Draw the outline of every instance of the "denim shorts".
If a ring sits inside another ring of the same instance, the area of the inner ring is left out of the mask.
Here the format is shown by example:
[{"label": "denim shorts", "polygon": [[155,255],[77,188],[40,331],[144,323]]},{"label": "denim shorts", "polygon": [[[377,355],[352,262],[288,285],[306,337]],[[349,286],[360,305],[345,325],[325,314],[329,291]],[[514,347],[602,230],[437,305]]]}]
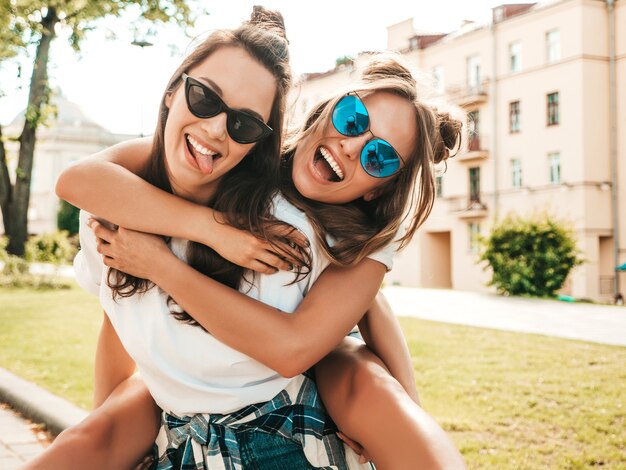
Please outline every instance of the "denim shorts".
[{"label": "denim shorts", "polygon": [[238,434],[241,458],[241,462],[243,470],[290,470],[311,469],[315,468],[308,461],[305,456],[301,444],[295,442],[275,433],[268,433],[260,431],[251,431]]}]

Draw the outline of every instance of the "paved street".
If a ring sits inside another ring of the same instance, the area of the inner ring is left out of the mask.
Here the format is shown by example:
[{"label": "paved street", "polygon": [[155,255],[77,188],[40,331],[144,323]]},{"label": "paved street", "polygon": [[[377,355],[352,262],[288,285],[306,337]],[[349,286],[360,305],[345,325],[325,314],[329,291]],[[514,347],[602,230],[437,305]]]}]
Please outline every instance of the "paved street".
[{"label": "paved street", "polygon": [[622,307],[526,298],[510,298],[489,294],[439,289],[425,289],[394,287],[385,287],[384,292],[397,316],[407,316],[435,321],[489,328],[539,334],[613,345],[626,346],[626,307]]}]

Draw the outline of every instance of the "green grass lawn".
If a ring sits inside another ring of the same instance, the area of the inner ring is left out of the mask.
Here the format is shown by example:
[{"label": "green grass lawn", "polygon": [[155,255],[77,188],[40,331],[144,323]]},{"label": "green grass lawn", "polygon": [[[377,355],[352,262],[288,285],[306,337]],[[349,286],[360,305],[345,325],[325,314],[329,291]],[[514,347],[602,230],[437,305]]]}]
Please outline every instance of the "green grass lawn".
[{"label": "green grass lawn", "polygon": [[[403,318],[402,323],[412,355],[423,405],[449,432],[463,453],[470,468],[517,469],[537,469],[626,468],[626,348],[613,347],[560,339],[436,323]],[[0,290],[0,365],[87,409],[91,399],[93,357],[101,311],[95,298],[77,288],[65,291],[36,292],[24,289]]]},{"label": "green grass lawn", "polygon": [[67,290],[56,290],[38,291],[27,289],[14,289],[0,288],[0,366],[51,391],[87,409],[91,408],[91,397],[93,386],[93,367],[97,335],[103,314],[96,297],[77,287]]}]

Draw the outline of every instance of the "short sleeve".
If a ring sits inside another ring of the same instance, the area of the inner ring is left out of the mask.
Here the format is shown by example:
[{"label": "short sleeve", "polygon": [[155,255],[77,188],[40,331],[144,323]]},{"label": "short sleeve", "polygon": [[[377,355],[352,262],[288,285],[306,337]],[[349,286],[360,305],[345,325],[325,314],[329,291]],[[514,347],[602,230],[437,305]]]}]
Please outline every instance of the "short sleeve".
[{"label": "short sleeve", "polygon": [[104,266],[101,256],[97,251],[96,246],[96,238],[94,233],[87,225],[87,221],[91,215],[81,209],[79,221],[79,233],[81,250],[79,251],[74,260],[74,269],[77,282],[83,289],[97,296],[99,293]]},{"label": "short sleeve", "polygon": [[387,272],[391,271],[393,267],[393,258],[399,247],[399,242],[395,241],[389,244],[380,250],[368,256],[368,258],[379,262],[386,266]]},{"label": "short sleeve", "polygon": [[393,266],[393,259],[395,255],[399,252],[400,248],[400,239],[405,235],[408,228],[407,223],[403,223],[400,227],[396,236],[394,240],[386,246],[368,256],[368,258],[379,262],[386,266],[388,272],[392,270]]}]

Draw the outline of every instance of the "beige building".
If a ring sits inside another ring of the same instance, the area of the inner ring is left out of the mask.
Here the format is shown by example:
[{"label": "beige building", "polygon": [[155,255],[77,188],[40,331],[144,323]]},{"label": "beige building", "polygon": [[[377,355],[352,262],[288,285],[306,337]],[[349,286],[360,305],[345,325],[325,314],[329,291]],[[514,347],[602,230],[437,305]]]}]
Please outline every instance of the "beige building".
[{"label": "beige building", "polygon": [[[626,262],[626,163],[626,0],[614,3],[615,41],[611,41],[609,2],[597,0],[558,0],[520,5],[503,5],[493,9],[493,21],[485,26],[467,22],[451,34],[416,34],[411,19],[388,28],[388,49],[400,51],[415,68],[432,78],[435,90],[468,112],[470,137],[466,149],[451,161],[446,172],[438,178],[438,197],[432,214],[408,248],[399,257],[388,281],[402,285],[488,291],[489,273],[476,263],[477,234],[487,235],[493,222],[512,211],[524,215],[545,210],[571,223],[586,262],[574,270],[563,291],[576,297],[610,301],[615,293],[614,266]],[[345,65],[332,72],[306,75],[298,91],[297,114],[350,79],[352,68]],[[619,280],[622,292],[626,291],[626,274]],[[615,72],[611,75],[613,43]]]},{"label": "beige building", "polygon": [[[77,105],[67,100],[60,92],[56,92],[52,99],[57,111],[56,119],[51,119],[48,126],[43,126],[38,129],[31,183],[31,194],[28,215],[29,233],[38,233],[54,231],[57,226],[56,216],[58,211],[59,201],[55,193],[56,180],[63,169],[79,159],[122,141],[137,136],[113,134],[85,116]],[[18,153],[18,144],[12,140],[5,143],[7,150],[9,167],[12,176],[17,163]],[[22,113],[2,131],[7,136],[18,136],[23,128],[24,114]],[[0,214],[0,234],[4,232]]]}]

